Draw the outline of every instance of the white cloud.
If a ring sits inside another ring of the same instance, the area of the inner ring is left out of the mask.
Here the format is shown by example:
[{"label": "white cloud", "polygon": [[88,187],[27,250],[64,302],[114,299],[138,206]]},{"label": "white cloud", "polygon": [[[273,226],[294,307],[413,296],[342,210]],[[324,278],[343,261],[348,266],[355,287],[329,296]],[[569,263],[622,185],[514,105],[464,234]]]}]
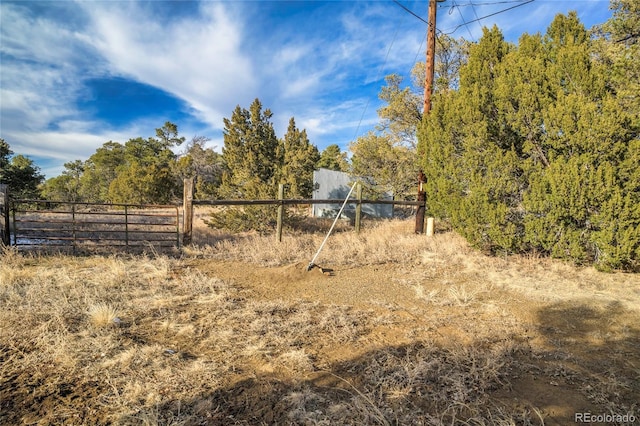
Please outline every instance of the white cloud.
[{"label": "white cloud", "polygon": [[223,118],[241,100],[250,100],[256,87],[256,79],[249,56],[242,51],[242,27],[226,8],[224,3],[210,2],[201,3],[200,16],[186,18],[182,17],[170,22],[159,22],[151,12],[136,3],[127,3],[124,9],[121,2],[113,3],[106,2],[92,3],[82,3],[91,20],[92,33],[86,38],[106,60],[111,73],[128,77],[163,90],[183,100],[191,106],[198,117],[213,127],[221,128]]},{"label": "white cloud", "polygon": [[89,78],[116,76],[130,78],[163,90],[185,101],[194,116],[214,128],[222,127],[222,119],[241,99],[252,100],[256,80],[251,63],[241,52],[241,27],[224,8],[224,3],[204,2],[197,16],[181,18],[167,25],[160,24],[150,9],[133,2],[59,2],[46,3],[48,10],[36,12],[21,4],[1,3],[1,29],[3,62],[0,77],[0,92],[1,108],[0,136],[9,142],[13,151],[62,163],[76,158],[85,159],[107,140],[125,141],[132,137],[148,134],[161,121],[130,123],[119,129],[95,119],[77,107],[77,102],[88,89],[84,84]]},{"label": "white cloud", "polygon": [[296,116],[296,122],[299,128],[305,128],[312,143],[320,139],[324,141],[318,148],[323,148],[330,144],[338,144],[345,148],[348,143],[373,127],[378,122],[375,108],[364,98],[356,98],[343,101],[326,108],[310,108]]},{"label": "white cloud", "polygon": [[[424,61],[424,24],[395,5],[381,2],[312,2],[311,15],[299,2],[295,21],[288,13],[289,5],[270,3],[213,1],[187,2],[186,12],[178,2],[62,2],[0,2],[2,68],[0,74],[0,136],[8,141],[15,152],[52,158],[62,162],[86,158],[107,140],[125,141],[132,137],[150,135],[165,117],[150,117],[116,127],[77,107],[78,100],[86,95],[88,79],[106,77],[131,79],[162,90],[183,101],[192,117],[179,124],[183,136],[191,135],[188,128],[201,129],[221,148],[220,129],[237,104],[247,109],[255,97],[273,111],[278,136],[283,136],[290,116],[295,117],[298,127],[307,129],[310,139],[321,148],[331,143],[345,144],[376,125],[377,94],[387,74],[398,73],[408,77],[415,60]],[[468,26],[475,40],[481,36],[481,25],[498,25],[509,40],[516,40],[521,32],[544,32],[556,13],[578,8],[581,18],[604,22],[607,3],[602,1],[550,2],[533,3]],[[445,30],[461,23],[458,10],[439,9],[438,27]],[[476,15],[483,16],[505,5],[476,7]],[[466,21],[476,18],[472,7],[463,10]],[[453,36],[469,37],[467,29],[462,26]],[[180,8],[180,14],[168,13],[169,6]],[[423,17],[427,11],[416,10]],[[584,22],[588,28],[595,22]]]},{"label": "white cloud", "polygon": [[79,40],[74,30],[64,26],[69,24],[41,16],[37,17],[19,3],[0,3],[2,23],[0,26],[3,60],[0,82],[1,113],[0,118],[0,136],[10,144],[13,151],[21,154],[68,160],[69,152],[82,152],[83,143],[79,143],[79,138],[87,142],[95,137],[90,133],[84,134],[82,138],[76,133],[68,134],[67,130],[57,125],[66,121],[80,119],[80,113],[75,106],[76,99],[84,89],[80,75],[88,73],[84,65],[87,59],[86,46]]}]

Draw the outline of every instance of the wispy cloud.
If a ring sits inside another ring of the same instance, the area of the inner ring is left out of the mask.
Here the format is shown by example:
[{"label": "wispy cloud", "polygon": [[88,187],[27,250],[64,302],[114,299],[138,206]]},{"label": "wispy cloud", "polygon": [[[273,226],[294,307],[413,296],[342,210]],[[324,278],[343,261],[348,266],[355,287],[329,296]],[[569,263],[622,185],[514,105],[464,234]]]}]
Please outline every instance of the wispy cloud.
[{"label": "wispy cloud", "polygon": [[223,118],[240,101],[248,101],[255,91],[257,80],[248,54],[242,50],[242,26],[225,7],[225,3],[204,2],[200,4],[199,14],[194,17],[183,17],[167,23],[160,23],[150,11],[135,3],[120,3],[101,2],[97,3],[81,3],[91,20],[91,26],[96,30],[85,38],[106,61],[111,73],[126,76],[164,90],[187,102],[201,119],[213,127],[220,127]]},{"label": "wispy cloud", "polygon": [[[181,132],[188,137],[198,134],[210,137],[220,149],[224,116],[229,117],[236,105],[248,107],[255,97],[274,112],[274,123],[279,136],[283,135],[290,117],[295,117],[298,127],[307,129],[311,141],[321,148],[336,142],[346,149],[349,140],[373,128],[380,103],[377,96],[386,74],[397,73],[408,76],[416,60],[423,60],[425,24],[391,2],[240,2],[218,1],[186,2],[116,2],[54,1],[0,2],[0,60],[0,136],[7,140],[14,151],[47,160],[60,170],[63,162],[88,158],[102,143],[111,140],[123,142],[132,137],[148,136],[167,119],[167,105],[177,110]],[[578,5],[580,19],[602,22],[603,1],[560,2],[536,1],[513,12],[461,27],[453,36],[479,39],[482,25],[498,25],[514,42],[521,32],[544,32],[556,13],[565,13]],[[138,102],[135,106],[110,103],[109,114],[123,110],[120,121],[108,116],[95,92],[97,81],[130,82],[154,92],[148,103],[170,100],[161,107]],[[445,30],[495,11],[496,6],[449,8],[439,10],[438,27]],[[425,17],[425,2],[404,2]],[[47,172],[48,177],[56,175],[53,165]],[[142,103],[145,111],[135,111]]]}]

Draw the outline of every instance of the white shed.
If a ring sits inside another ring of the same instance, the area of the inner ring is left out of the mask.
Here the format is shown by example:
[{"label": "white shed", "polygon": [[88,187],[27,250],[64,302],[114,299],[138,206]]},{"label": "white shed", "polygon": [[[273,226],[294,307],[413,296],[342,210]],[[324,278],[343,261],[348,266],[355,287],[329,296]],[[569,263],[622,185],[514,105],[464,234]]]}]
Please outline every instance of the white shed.
[{"label": "white shed", "polygon": [[[332,199],[345,199],[356,178],[347,173],[322,168],[314,171],[313,176],[314,187],[313,196],[313,200]],[[389,204],[362,204],[362,213],[371,217],[386,218],[391,218],[393,215],[393,206]],[[312,204],[312,215],[315,217],[335,217],[342,204]],[[351,218],[355,216],[355,204],[347,204],[343,212],[344,217]],[[386,194],[382,199],[389,200],[393,199],[392,194]],[[351,198],[355,198],[355,192],[351,194]]]}]

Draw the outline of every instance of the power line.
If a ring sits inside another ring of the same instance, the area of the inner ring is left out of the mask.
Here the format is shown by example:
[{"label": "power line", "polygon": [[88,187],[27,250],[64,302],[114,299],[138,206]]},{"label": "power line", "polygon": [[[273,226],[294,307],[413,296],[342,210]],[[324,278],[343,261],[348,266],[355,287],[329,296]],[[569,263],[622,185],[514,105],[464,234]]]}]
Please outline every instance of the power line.
[{"label": "power line", "polygon": [[448,32],[443,33],[447,35],[454,33],[461,27],[464,26],[470,23],[476,22],[505,12],[525,5],[531,3],[536,0],[527,0],[529,1],[522,2],[516,5],[499,11],[467,22],[463,22],[463,23],[457,26],[452,30]]},{"label": "power line", "polygon": [[415,13],[401,3],[397,0],[393,0],[394,2],[406,11],[424,23],[428,25],[429,24],[428,21],[427,21],[420,16]]},{"label": "power line", "polygon": [[[453,4],[449,12],[449,14],[450,16],[454,8],[457,9],[463,21],[464,21],[464,16],[462,15],[462,11],[457,6],[455,0],[453,0]],[[471,39],[473,39],[474,38],[468,25],[465,22],[464,26],[466,27]]]},{"label": "power line", "polygon": [[479,21],[479,18],[475,7],[473,3],[470,3],[472,8],[472,12],[473,11],[477,21]]},{"label": "power line", "polygon": [[[454,4],[454,7],[465,6],[475,6],[499,4],[505,4],[518,3],[518,4],[488,15],[486,15],[478,18],[474,8],[474,12],[476,15],[476,19],[470,21],[466,21],[459,25],[449,32],[440,32],[445,35],[449,35],[457,31],[461,27],[474,22],[478,22],[482,20],[514,9],[525,5],[537,0],[503,0],[501,1],[496,1],[484,3],[471,2],[464,4]],[[400,7],[427,25],[430,23],[414,12],[404,5],[398,0],[392,0]]]}]

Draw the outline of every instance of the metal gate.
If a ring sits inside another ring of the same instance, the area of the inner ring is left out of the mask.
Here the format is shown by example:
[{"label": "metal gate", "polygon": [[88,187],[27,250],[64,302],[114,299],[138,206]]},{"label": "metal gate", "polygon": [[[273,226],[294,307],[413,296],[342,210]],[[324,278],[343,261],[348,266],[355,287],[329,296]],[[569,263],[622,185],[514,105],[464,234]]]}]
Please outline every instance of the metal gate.
[{"label": "metal gate", "polygon": [[24,249],[49,249],[94,251],[107,248],[143,249],[148,248],[160,249],[169,248],[180,248],[179,206],[115,204],[68,202],[17,199],[11,201],[12,228],[11,237],[11,245]]}]

